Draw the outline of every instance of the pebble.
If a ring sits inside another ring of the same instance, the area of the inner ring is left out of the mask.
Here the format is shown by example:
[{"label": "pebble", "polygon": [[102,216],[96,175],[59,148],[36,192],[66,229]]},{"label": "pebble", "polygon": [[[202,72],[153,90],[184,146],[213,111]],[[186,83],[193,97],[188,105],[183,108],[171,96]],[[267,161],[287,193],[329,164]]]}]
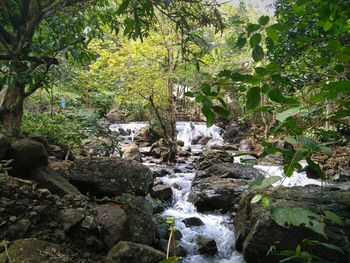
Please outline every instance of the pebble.
[{"label": "pebble", "polygon": [[17,217],[15,216],[11,216],[9,219],[10,222],[15,222],[17,219]]}]

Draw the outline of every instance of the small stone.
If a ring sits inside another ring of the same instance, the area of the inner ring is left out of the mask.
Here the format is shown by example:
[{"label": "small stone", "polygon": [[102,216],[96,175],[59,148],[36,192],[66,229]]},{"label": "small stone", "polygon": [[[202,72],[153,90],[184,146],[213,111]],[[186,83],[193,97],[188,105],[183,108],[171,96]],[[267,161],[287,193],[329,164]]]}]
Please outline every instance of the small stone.
[{"label": "small stone", "polygon": [[31,217],[35,217],[39,215],[38,214],[36,211],[31,211],[30,214]]},{"label": "small stone", "polygon": [[200,226],[204,225],[204,224],[199,218],[195,217],[189,217],[191,218],[187,218],[181,221],[187,226],[185,227]]},{"label": "small stone", "polygon": [[37,190],[40,197],[46,197],[52,194],[51,193],[48,189],[39,189]]},{"label": "small stone", "polygon": [[15,222],[17,219],[17,217],[15,216],[11,216],[9,219],[10,222]]}]

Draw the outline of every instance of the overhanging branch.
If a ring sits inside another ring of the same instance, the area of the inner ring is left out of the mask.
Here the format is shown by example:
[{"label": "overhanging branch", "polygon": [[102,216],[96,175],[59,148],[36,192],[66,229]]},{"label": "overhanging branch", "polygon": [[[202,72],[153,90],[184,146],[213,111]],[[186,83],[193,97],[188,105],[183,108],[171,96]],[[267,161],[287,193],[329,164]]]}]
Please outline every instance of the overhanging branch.
[{"label": "overhanging branch", "polygon": [[33,56],[18,57],[11,55],[1,55],[0,53],[0,60],[9,61],[17,60],[18,61],[22,61],[35,62],[40,64],[57,65],[59,64],[58,60],[56,58],[52,57],[31,57]]}]

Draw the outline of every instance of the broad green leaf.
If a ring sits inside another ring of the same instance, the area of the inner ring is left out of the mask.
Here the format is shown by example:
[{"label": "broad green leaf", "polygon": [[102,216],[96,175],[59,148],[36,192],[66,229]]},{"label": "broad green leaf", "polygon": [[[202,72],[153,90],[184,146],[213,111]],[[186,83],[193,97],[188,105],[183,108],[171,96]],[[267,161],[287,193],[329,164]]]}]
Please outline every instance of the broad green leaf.
[{"label": "broad green leaf", "polygon": [[315,172],[316,172],[319,177],[323,180],[327,179],[326,178],[326,174],[322,170],[319,165],[312,161],[311,158],[307,157],[306,156],[306,160],[310,168]]},{"label": "broad green leaf", "polygon": [[252,52],[252,56],[255,62],[257,62],[263,60],[264,56],[264,52],[261,46],[258,45],[254,47]]},{"label": "broad green leaf", "polygon": [[204,107],[203,105],[202,110],[202,112],[206,118],[206,121],[207,127],[211,127],[214,124],[215,120],[215,115],[212,110],[208,107]]},{"label": "broad green leaf", "polygon": [[332,157],[333,156],[333,152],[331,148],[324,146],[322,146],[318,149],[322,152],[325,153],[328,157]]},{"label": "broad green leaf", "polygon": [[247,38],[245,37],[239,37],[237,41],[237,44],[236,44],[238,48],[243,48],[245,45],[247,41]]},{"label": "broad green leaf", "polygon": [[327,20],[328,21],[324,22],[323,27],[324,31],[326,32],[330,30],[333,26],[333,23],[331,21]]},{"label": "broad green leaf", "polygon": [[261,98],[260,95],[260,88],[258,87],[253,87],[249,89],[247,93],[247,99],[246,106],[247,110],[250,110],[256,108],[258,106],[259,106]]},{"label": "broad green leaf", "polygon": [[266,188],[275,183],[281,180],[283,178],[279,176],[269,176],[271,177],[263,178],[263,179],[259,177],[254,182],[249,185],[249,188],[256,190],[262,189]]},{"label": "broad green leaf", "polygon": [[212,108],[215,112],[221,116],[226,117],[228,117],[230,114],[229,110],[226,109],[222,107],[218,106],[212,106]]},{"label": "broad green leaf", "polygon": [[269,22],[270,18],[269,16],[261,16],[258,21],[260,25],[264,26],[265,25]]},{"label": "broad green leaf", "polygon": [[341,217],[340,217],[336,214],[330,211],[327,210],[323,213],[325,214],[325,218],[331,221],[336,224],[341,225],[343,224]]},{"label": "broad green leaf", "polygon": [[210,96],[211,92],[211,88],[209,84],[203,84],[201,90],[203,93],[204,94],[207,96]]},{"label": "broad green leaf", "polygon": [[292,107],[294,108],[290,108],[282,112],[277,114],[276,119],[281,122],[283,122],[288,118],[297,114],[300,112],[300,107]]},{"label": "broad green leaf", "polygon": [[248,24],[247,28],[246,29],[247,32],[250,33],[251,33],[260,29],[262,27],[258,24]]},{"label": "broad green leaf", "polygon": [[273,101],[282,103],[285,102],[286,99],[278,89],[271,89],[267,94],[269,98]]},{"label": "broad green leaf", "polygon": [[262,197],[262,195],[260,194],[258,194],[254,196],[251,201],[251,204],[254,204],[260,201]]},{"label": "broad green leaf", "polygon": [[261,34],[257,33],[255,34],[253,34],[250,38],[249,42],[251,47],[254,47],[260,44],[261,40]]},{"label": "broad green leaf", "polygon": [[279,34],[277,30],[272,26],[268,27],[266,29],[267,36],[272,39],[275,43],[278,42],[279,38]]},{"label": "broad green leaf", "polygon": [[319,240],[314,240],[304,239],[302,242],[303,244],[311,246],[315,246],[319,245],[330,249],[341,253],[344,254],[344,251],[339,247],[335,245],[327,243],[321,242],[317,241]]}]

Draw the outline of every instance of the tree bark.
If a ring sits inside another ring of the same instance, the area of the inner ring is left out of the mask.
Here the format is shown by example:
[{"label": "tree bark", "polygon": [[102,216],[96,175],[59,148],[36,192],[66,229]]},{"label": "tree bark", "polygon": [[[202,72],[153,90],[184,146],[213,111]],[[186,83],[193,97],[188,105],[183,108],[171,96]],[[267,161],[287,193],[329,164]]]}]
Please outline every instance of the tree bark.
[{"label": "tree bark", "polygon": [[21,120],[23,116],[23,112],[24,92],[25,84],[17,82],[14,86],[9,87],[6,93],[4,102],[0,110],[2,119],[3,128],[2,132],[6,135],[10,137],[19,137],[20,133]]}]

